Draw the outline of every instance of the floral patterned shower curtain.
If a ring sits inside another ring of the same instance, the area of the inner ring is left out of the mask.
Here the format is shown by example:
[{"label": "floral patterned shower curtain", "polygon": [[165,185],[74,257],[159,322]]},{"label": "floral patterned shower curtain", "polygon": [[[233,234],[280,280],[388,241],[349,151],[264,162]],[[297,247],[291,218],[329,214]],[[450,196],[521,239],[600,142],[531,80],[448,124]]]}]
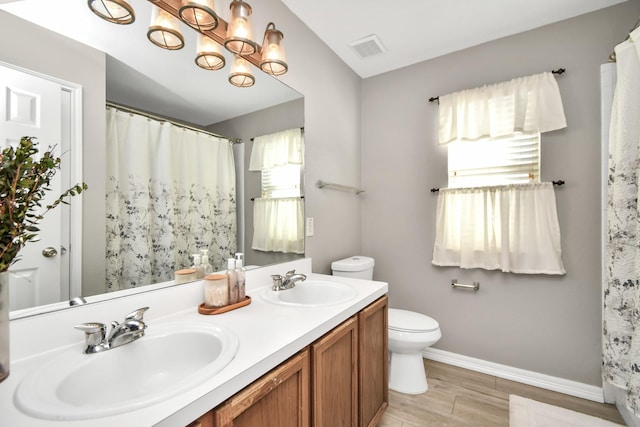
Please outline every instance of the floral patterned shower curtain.
[{"label": "floral patterned shower curtain", "polygon": [[608,235],[606,250],[606,279],[604,295],[603,328],[603,377],[605,381],[627,391],[627,406],[636,416],[640,416],[640,217],[638,201],[638,169],[640,165],[640,68],[640,47],[636,42],[640,42],[640,29],[631,33],[630,38],[616,47],[617,67],[617,86],[615,90],[611,119],[609,146],[608,207],[607,213]]},{"label": "floral patterned shower curtain", "polygon": [[215,270],[223,269],[227,258],[236,252],[236,184],[232,144],[228,140],[109,107],[107,111],[107,177],[106,200],[107,223],[106,264],[106,291],[112,291],[172,280],[175,270],[191,266],[191,255],[204,248],[209,250],[209,260]]}]

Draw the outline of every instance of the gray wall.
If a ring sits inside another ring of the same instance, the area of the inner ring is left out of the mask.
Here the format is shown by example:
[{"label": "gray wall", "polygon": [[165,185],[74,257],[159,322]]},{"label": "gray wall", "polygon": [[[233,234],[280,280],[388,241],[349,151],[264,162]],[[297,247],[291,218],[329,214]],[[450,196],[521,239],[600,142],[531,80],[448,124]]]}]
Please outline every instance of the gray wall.
[{"label": "gray wall", "polygon": [[[363,140],[363,181],[366,191],[363,201],[363,253],[376,259],[375,278],[390,283],[390,306],[426,313],[439,321],[443,335],[436,348],[476,358],[594,385],[600,385],[601,297],[600,207],[601,185],[599,65],[606,62],[615,45],[624,39],[640,14],[640,2],[628,2],[623,4],[465,50],[364,80],[362,90]],[[567,184],[555,190],[562,237],[563,258],[567,272],[566,276],[519,275],[473,269],[444,268],[431,265],[434,231],[436,198],[428,189],[447,185],[447,148],[437,146],[437,104],[427,102],[429,97],[559,68],[566,67],[567,73],[557,78],[564,104],[568,128],[542,135],[542,180],[564,179]],[[453,290],[449,284],[454,278],[464,283],[481,281],[481,289],[477,293]]]},{"label": "gray wall", "polygon": [[105,238],[105,137],[106,133],[104,116],[106,75],[104,53],[86,46],[0,11],[0,25],[2,36],[0,40],[0,60],[83,86],[83,180],[88,186],[88,190],[82,194],[83,212],[83,253],[82,257],[83,285],[83,295],[90,295],[104,292],[105,250],[104,246]]},{"label": "gray wall", "polygon": [[236,139],[241,139],[244,143],[234,145],[234,156],[236,163],[238,206],[238,236],[240,249],[240,242],[244,242],[245,265],[266,265],[301,258],[301,255],[258,251],[251,249],[253,234],[253,203],[250,198],[260,197],[261,191],[261,176],[259,171],[248,171],[249,164],[253,143],[252,138],[277,132],[283,130],[304,126],[304,98],[282,104],[212,125],[207,128],[216,133]]}]

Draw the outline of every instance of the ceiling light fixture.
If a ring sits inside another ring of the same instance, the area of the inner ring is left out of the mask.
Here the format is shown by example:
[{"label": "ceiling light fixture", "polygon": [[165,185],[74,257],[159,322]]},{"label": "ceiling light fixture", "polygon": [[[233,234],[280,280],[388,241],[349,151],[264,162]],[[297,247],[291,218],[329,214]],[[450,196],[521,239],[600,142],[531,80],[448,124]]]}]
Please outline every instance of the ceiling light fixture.
[{"label": "ceiling light fixture", "polygon": [[135,20],[135,14],[133,8],[124,0],[88,0],[88,7],[99,17],[109,22],[119,24],[132,24]]},{"label": "ceiling light fixture", "polygon": [[231,84],[238,87],[250,87],[255,83],[255,79],[250,69],[249,64],[244,58],[236,55],[234,59],[228,79]]},{"label": "ceiling light fixture", "polygon": [[222,54],[220,45],[216,43],[211,39],[203,34],[200,34],[198,38],[198,44],[195,62],[200,67],[207,70],[218,70],[224,67],[226,61],[224,55]]},{"label": "ceiling light fixture", "polygon": [[251,20],[252,9],[250,5],[241,0],[233,0],[230,5],[231,15],[227,30],[224,46],[230,51],[239,55],[251,55],[257,51],[257,45],[253,40],[253,34]]},{"label": "ceiling light fixture", "polygon": [[281,42],[284,36],[282,32],[276,29],[274,23],[270,22],[266,27],[262,49],[262,53],[260,67],[263,71],[271,75],[276,76],[281,75],[287,72],[288,68],[285,58],[284,49]]},{"label": "ceiling light fixture", "polygon": [[179,20],[174,16],[154,5],[152,8],[151,24],[146,35],[152,43],[162,48],[170,50],[177,50],[184,47],[184,38],[181,33],[179,27]]},{"label": "ceiling light fixture", "polygon": [[[220,49],[221,45],[234,54],[234,58],[229,76],[229,83],[239,87],[251,87],[255,81],[249,63],[270,75],[278,76],[288,72],[282,41],[285,35],[271,22],[267,25],[262,46],[254,41],[251,21],[252,7],[242,0],[231,0],[229,23],[216,14],[214,0],[147,0],[153,4],[151,24],[147,33],[149,40],[157,46],[171,50],[181,49],[186,42],[180,31],[180,21],[184,22],[199,33],[195,62],[200,67],[207,70],[219,70],[225,66],[225,58]],[[135,18],[134,11],[125,0],[88,0],[88,4],[92,11],[102,18],[115,23],[131,23]]]},{"label": "ceiling light fixture", "polygon": [[182,0],[181,5],[178,11],[180,18],[191,27],[197,30],[208,30],[215,29],[219,23],[218,17],[215,11],[214,0]]}]

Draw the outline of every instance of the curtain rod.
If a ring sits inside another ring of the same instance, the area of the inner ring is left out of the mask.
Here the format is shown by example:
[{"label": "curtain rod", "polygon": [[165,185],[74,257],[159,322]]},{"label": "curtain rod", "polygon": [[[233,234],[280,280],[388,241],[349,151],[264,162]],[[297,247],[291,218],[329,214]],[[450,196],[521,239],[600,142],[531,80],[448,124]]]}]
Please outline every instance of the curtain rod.
[{"label": "curtain rod", "polygon": [[[550,71],[554,74],[561,75],[567,70],[564,68],[558,68],[560,69]],[[439,101],[439,96],[437,96],[429,98],[429,102],[432,102]]]},{"label": "curtain rod", "polygon": [[[304,199],[304,196],[299,196],[295,197],[295,196],[292,198],[297,198]],[[256,200],[256,199],[257,198],[253,197],[249,199],[252,201],[252,202]],[[278,199],[276,198],[268,198],[271,199]]]},{"label": "curtain rod", "polygon": [[209,135],[227,140],[234,144],[243,143],[242,139],[235,139],[224,136],[202,129],[195,127],[159,116],[155,115],[145,112],[126,106],[125,106],[108,101],[106,103],[107,106],[126,112],[139,115],[155,120],[163,122],[167,122],[184,129],[192,130],[197,132],[201,132]]},{"label": "curtain rod", "polygon": [[[622,43],[630,39],[630,33],[632,32],[640,26],[640,18],[631,29],[628,33],[627,37],[620,43]],[[616,62],[616,57],[615,50],[610,54],[609,58],[609,62]]]},{"label": "curtain rod", "polygon": [[[255,137],[251,138],[250,137],[250,141],[251,141],[253,142],[255,138]],[[302,127],[298,128],[302,131],[304,131],[304,127]],[[290,128],[293,129],[295,128]]]},{"label": "curtain rod", "polygon": [[[565,184],[565,181],[563,180],[555,180],[551,183],[555,186],[561,186]],[[437,193],[441,189],[437,188],[432,188],[429,190],[433,193]]]}]

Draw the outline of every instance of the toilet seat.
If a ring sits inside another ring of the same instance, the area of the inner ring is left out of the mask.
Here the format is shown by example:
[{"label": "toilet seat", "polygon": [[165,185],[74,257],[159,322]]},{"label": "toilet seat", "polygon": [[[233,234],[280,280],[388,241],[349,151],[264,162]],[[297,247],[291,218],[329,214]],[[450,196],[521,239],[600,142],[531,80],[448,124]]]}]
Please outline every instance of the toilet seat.
[{"label": "toilet seat", "polygon": [[434,319],[425,315],[407,310],[395,309],[388,309],[388,326],[389,330],[404,332],[417,333],[432,332],[439,329],[439,323]]}]

